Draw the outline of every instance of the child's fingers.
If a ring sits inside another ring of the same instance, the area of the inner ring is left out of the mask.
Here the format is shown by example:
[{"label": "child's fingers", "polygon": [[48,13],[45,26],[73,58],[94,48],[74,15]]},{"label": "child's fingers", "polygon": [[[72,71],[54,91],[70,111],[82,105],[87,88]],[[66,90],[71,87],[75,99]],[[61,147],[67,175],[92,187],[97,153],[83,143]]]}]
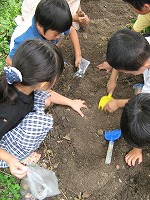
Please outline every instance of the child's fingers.
[{"label": "child's fingers", "polygon": [[96,67],[100,70],[106,70],[107,72],[111,71],[112,68],[111,67],[107,62],[104,62],[100,64]]},{"label": "child's fingers", "polygon": [[[13,168],[12,166],[10,169],[11,173],[18,178],[21,179],[27,174],[27,167],[23,165],[24,166],[18,167],[18,166]],[[22,164],[21,163],[21,165],[22,165]]]},{"label": "child's fingers", "polygon": [[80,111],[82,110],[78,111],[78,113],[82,116],[80,117],[84,117],[84,114]]},{"label": "child's fingers", "polygon": [[138,161],[138,164],[141,164],[142,162],[142,157],[140,157]]},{"label": "child's fingers", "polygon": [[125,155],[125,162],[130,166],[132,166],[132,162],[130,161],[132,161],[131,157],[127,155],[126,157]]},{"label": "child's fingers", "polygon": [[108,102],[104,108],[105,113],[106,112],[113,113],[114,111],[111,107],[109,103]]},{"label": "child's fingers", "polygon": [[88,107],[84,104],[87,103],[83,100],[81,100],[82,104],[82,107],[86,108]]}]

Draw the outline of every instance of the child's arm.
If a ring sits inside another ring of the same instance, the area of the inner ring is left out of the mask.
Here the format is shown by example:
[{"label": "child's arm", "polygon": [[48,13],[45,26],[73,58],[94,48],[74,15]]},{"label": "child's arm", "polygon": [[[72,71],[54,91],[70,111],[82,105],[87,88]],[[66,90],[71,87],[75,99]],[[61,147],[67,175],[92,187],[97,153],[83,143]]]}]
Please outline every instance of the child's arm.
[{"label": "child's arm", "polygon": [[6,59],[6,63],[8,66],[12,66],[12,61],[10,57],[8,55]]},{"label": "child's arm", "polygon": [[8,166],[9,164],[11,174],[12,174],[17,177],[19,178],[23,178],[26,175],[27,171],[27,167],[20,163],[18,159],[17,159],[9,153],[3,149],[1,147],[0,149],[0,160],[3,160],[8,163]]},{"label": "child's arm", "polygon": [[106,111],[112,113],[119,109],[120,108],[124,107],[126,103],[127,103],[129,99],[115,99],[106,104],[105,108],[104,106],[104,111]]},{"label": "child's arm", "polygon": [[140,164],[142,161],[142,149],[134,148],[125,156],[125,159],[126,163],[130,166],[135,166],[136,161],[138,160],[138,164]]},{"label": "child's arm", "polygon": [[113,68],[110,78],[107,84],[107,92],[112,94],[114,91],[116,87],[116,84],[118,76],[118,71],[117,70]]},{"label": "child's arm", "polygon": [[52,103],[57,104],[70,106],[71,108],[77,112],[83,117],[84,115],[81,111],[80,109],[83,108],[87,108],[86,104],[85,106],[85,101],[81,100],[73,100],[63,96],[55,92],[56,91],[49,90],[49,91],[51,95],[48,99],[47,97],[46,104],[45,102],[46,106],[47,106],[51,104]]},{"label": "child's arm", "polygon": [[80,45],[78,35],[75,29],[71,26],[69,35],[71,42],[72,42],[75,54],[75,65],[77,68],[79,64],[80,64],[82,56],[81,53]]}]

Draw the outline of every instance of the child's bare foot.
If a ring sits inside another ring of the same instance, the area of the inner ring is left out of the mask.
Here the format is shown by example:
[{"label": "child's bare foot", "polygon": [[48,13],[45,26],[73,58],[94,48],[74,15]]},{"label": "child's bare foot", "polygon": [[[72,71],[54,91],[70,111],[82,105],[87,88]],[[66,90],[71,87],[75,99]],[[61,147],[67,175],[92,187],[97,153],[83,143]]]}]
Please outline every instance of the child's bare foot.
[{"label": "child's bare foot", "polygon": [[134,148],[125,156],[125,159],[126,163],[130,166],[135,166],[136,161],[138,160],[138,164],[140,164],[142,161],[142,149]]},{"label": "child's bare foot", "polygon": [[37,163],[39,160],[41,156],[42,155],[35,152],[32,152],[30,156],[29,156],[20,162],[23,164],[28,164]]},{"label": "child's bare foot", "polygon": [[97,66],[98,69],[101,70],[106,70],[107,72],[111,71],[112,67],[108,64],[109,63],[105,61],[105,62],[102,63]]}]

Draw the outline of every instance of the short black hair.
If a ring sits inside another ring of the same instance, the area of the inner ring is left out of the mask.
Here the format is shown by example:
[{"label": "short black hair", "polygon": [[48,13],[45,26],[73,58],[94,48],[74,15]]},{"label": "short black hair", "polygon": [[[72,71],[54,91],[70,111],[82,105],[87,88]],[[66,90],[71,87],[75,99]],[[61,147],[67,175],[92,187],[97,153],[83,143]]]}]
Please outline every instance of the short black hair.
[{"label": "short black hair", "polygon": [[140,93],[129,100],[129,101],[125,106],[122,113],[120,124],[122,134],[127,143],[129,143],[131,146],[139,148],[143,148],[149,146],[150,146],[150,94],[148,93]]},{"label": "short black hair", "polygon": [[145,5],[143,4],[150,4],[150,0],[124,0],[122,1],[126,2],[130,4],[136,9],[140,11],[141,11],[143,6]]},{"label": "short black hair", "polygon": [[109,41],[108,40],[106,55],[106,60],[109,64],[111,66],[117,70],[121,70],[136,71],[141,67],[142,67],[145,62],[150,58],[150,46],[148,42],[145,38],[144,36],[139,33],[133,31],[127,28],[123,28],[125,29],[122,29],[113,34]]},{"label": "short black hair", "polygon": [[44,31],[44,33],[48,30],[50,29],[61,33],[66,31],[71,27],[72,23],[72,17],[69,6],[65,0],[41,0],[37,6],[36,9],[34,17],[35,23],[37,22],[43,27]]}]

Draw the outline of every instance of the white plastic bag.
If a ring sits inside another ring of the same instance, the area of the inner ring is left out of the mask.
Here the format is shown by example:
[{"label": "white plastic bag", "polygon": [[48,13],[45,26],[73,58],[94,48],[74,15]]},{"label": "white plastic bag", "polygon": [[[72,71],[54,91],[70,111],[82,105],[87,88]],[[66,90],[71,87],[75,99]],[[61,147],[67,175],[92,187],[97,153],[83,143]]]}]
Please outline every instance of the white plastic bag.
[{"label": "white plastic bag", "polygon": [[33,197],[38,199],[41,200],[42,200],[47,197],[53,196],[59,194],[60,194],[60,192],[58,188],[58,181],[56,176],[54,172],[50,170],[45,169],[37,165],[33,166],[28,166],[27,176],[28,180],[29,187],[31,191]]},{"label": "white plastic bag", "polygon": [[79,70],[74,74],[74,77],[78,77],[83,78],[83,77],[85,73],[85,72],[87,69],[90,63],[91,62],[87,60],[83,58],[82,57],[81,62],[79,66]]}]

